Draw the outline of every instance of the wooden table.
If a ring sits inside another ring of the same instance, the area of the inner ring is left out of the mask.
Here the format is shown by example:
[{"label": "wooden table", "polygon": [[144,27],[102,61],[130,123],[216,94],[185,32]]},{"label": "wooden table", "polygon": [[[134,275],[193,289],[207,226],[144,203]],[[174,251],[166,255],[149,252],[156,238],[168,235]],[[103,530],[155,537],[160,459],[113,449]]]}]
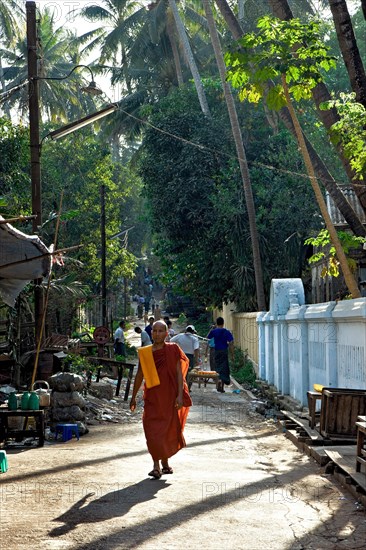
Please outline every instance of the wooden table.
[{"label": "wooden table", "polygon": [[113,367],[117,369],[117,383],[115,396],[119,396],[120,391],[121,383],[125,369],[129,370],[128,371],[126,386],[124,397],[124,401],[127,401],[128,399],[130,387],[132,381],[135,365],[133,364],[123,362],[112,359],[101,357],[87,357],[87,360],[93,363],[98,365],[96,382],[99,382],[101,373],[101,369],[103,368],[103,365]]},{"label": "wooden table", "polygon": [[[41,447],[44,445],[44,410],[22,410],[10,411],[7,409],[0,407],[0,441],[6,444],[9,439],[14,439],[19,442],[26,437],[38,437],[38,446]],[[22,422],[22,429],[9,427],[9,418],[18,418],[21,417],[25,419]],[[29,417],[35,418],[36,429],[29,429],[27,426]]]},{"label": "wooden table", "polygon": [[200,388],[202,382],[204,385],[205,388],[207,383],[211,378],[216,385],[219,377],[218,373],[208,372],[207,374],[194,372],[195,371],[189,371],[187,377],[187,383],[189,390],[191,387],[193,382],[198,382],[198,387]]}]

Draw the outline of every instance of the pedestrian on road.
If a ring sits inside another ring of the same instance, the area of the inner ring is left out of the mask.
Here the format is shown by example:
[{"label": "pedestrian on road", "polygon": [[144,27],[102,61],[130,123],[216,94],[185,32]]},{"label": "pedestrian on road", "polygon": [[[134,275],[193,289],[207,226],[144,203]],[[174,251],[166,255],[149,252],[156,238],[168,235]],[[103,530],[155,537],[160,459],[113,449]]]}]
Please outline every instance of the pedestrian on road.
[{"label": "pedestrian on road", "polygon": [[[205,360],[207,360],[207,357],[209,353],[209,366],[211,371],[215,371],[215,342],[214,338],[211,338],[207,340],[207,342],[205,354]],[[212,325],[210,330],[216,328],[216,324]]]},{"label": "pedestrian on road", "polygon": [[153,316],[150,316],[148,320],[149,324],[146,326],[144,330],[148,333],[150,339],[150,343],[152,343],[152,330],[153,324],[155,320]]},{"label": "pedestrian on road", "polygon": [[125,326],[125,322],[124,320],[119,323],[119,325],[114,334],[114,351],[115,355],[120,355],[126,357],[125,340],[124,332]]},{"label": "pedestrian on road", "polygon": [[154,297],[152,297],[151,304],[151,309],[153,315],[154,313],[156,303],[156,301]]},{"label": "pedestrian on road", "polygon": [[171,338],[175,336],[175,331],[172,327],[172,321],[170,320],[166,321],[165,320],[168,330],[168,335],[166,339],[167,342],[171,341]]},{"label": "pedestrian on road", "polygon": [[154,313],[154,317],[155,321],[157,321],[161,319],[161,312],[160,307],[158,301],[155,306]]},{"label": "pedestrian on road", "polygon": [[228,352],[230,348],[231,359],[234,359],[234,339],[232,333],[228,330],[224,328],[224,320],[222,317],[218,317],[216,321],[216,328],[213,328],[209,333],[207,337],[209,340],[214,337],[215,347],[215,369],[219,375],[219,381],[217,387],[217,391],[221,392],[225,392],[224,385],[230,385],[230,370],[228,356]]},{"label": "pedestrian on road", "polygon": [[178,345],[164,342],[167,335],[167,325],[162,321],[158,321],[153,324],[152,336],[154,342],[152,346],[143,347],[138,350],[139,362],[132,393],[129,409],[133,412],[136,408],[136,396],[144,378],[144,403],[143,424],[148,450],[153,460],[153,470],[147,475],[158,480],[162,474],[172,474],[173,470],[170,466],[168,460],[182,448],[186,446],[183,431],[189,410],[192,403],[185,379],[188,368],[188,360]]},{"label": "pedestrian on road", "polygon": [[146,345],[151,345],[151,341],[149,336],[147,332],[139,327],[138,326],[134,328],[134,331],[141,336],[141,347],[148,346]]},{"label": "pedestrian on road", "polygon": [[185,330],[185,332],[174,336],[169,340],[177,344],[178,344],[189,360],[189,371],[191,371],[194,367],[198,365],[199,361],[199,342],[197,337],[195,336],[196,332],[194,325],[188,325]]}]

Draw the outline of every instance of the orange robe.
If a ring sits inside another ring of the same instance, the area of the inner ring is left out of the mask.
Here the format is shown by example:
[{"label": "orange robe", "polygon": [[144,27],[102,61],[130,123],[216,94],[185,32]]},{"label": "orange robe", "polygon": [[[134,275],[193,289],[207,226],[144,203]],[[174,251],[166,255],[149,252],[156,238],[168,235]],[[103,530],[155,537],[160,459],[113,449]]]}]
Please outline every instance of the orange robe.
[{"label": "orange robe", "polygon": [[[143,425],[148,449],[153,459],[158,460],[170,457],[186,446],[183,431],[190,407],[192,403],[185,379],[188,370],[189,360],[176,343],[165,343],[163,349],[152,352],[160,381],[159,385],[149,388],[144,387],[144,402]],[[178,411],[175,406],[178,392],[177,365],[179,360],[183,377],[183,407]]]}]

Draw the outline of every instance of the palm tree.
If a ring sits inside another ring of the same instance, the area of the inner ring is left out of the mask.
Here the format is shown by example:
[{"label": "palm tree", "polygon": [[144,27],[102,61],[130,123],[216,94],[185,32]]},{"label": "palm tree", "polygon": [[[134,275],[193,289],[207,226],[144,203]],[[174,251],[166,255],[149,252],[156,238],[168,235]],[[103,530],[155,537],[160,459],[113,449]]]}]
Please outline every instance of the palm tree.
[{"label": "palm tree", "polygon": [[[18,0],[4,0],[0,5],[0,44],[5,42],[10,46],[14,45],[14,42],[20,31],[19,26],[19,21],[25,16],[24,12]],[[6,83],[1,54],[0,56],[0,80],[2,93],[6,93]],[[4,108],[5,114],[10,118],[10,108],[5,103]]]},{"label": "palm tree", "polygon": [[175,22],[180,42],[183,48],[185,56],[189,65],[194,81],[198,96],[202,111],[206,116],[210,116],[210,113],[206,97],[198,70],[188,39],[184,26],[179,14],[175,0],[168,0],[171,11]]},{"label": "palm tree", "polygon": [[353,90],[356,94],[356,100],[361,103],[366,107],[366,78],[365,69],[360,54],[353,29],[351,18],[345,0],[329,0],[329,5],[331,9],[339,44],[350,81]]},{"label": "palm tree", "polygon": [[[337,207],[355,235],[360,236],[366,236],[366,230],[359,217],[342,192],[308,139],[305,134],[303,134],[309,154],[311,158],[312,164],[319,178],[322,182],[326,190],[328,191]],[[243,32],[239,23],[226,0],[215,0],[215,1],[235,40],[239,40],[243,34]],[[279,112],[279,116],[286,127],[293,135],[297,140],[296,132],[288,108],[284,107]]]},{"label": "palm tree", "polygon": [[256,285],[257,301],[257,306],[259,311],[264,311],[266,308],[263,279],[263,274],[260,254],[259,239],[256,222],[254,201],[253,196],[248,166],[235,105],[230,87],[226,80],[226,70],[218,34],[216,27],[209,0],[203,0],[203,4],[205,11],[211,39],[221,79],[227,107],[236,148],[242,179],[249,223]]},{"label": "palm tree", "polygon": [[[87,81],[80,70],[73,72],[62,86],[57,80],[69,74],[72,69],[81,62],[76,36],[62,27],[55,29],[54,17],[46,8],[41,15],[40,22],[38,29],[40,43],[38,68],[40,95],[40,107],[43,117],[54,122],[64,122],[73,117],[80,116],[91,110],[94,105],[92,98],[81,92],[82,87]],[[28,78],[27,68],[23,60],[27,58],[27,42],[24,33],[15,45],[15,52],[7,51],[6,56],[12,65],[7,72],[8,79],[8,95],[5,103],[11,108],[19,107],[22,117],[28,110],[28,94],[25,88]],[[89,72],[87,78],[91,79]]]}]

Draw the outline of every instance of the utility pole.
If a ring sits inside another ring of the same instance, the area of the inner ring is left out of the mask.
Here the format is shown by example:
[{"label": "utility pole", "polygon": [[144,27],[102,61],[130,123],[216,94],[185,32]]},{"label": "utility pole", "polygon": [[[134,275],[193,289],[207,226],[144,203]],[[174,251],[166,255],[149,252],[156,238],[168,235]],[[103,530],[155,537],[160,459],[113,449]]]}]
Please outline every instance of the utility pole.
[{"label": "utility pole", "polygon": [[106,224],[105,215],[105,186],[103,183],[101,186],[101,251],[101,288],[102,310],[102,325],[107,328],[107,318],[106,295],[107,295],[106,288],[106,243],[105,222]]},{"label": "utility pole", "polygon": [[[33,220],[33,232],[37,234],[42,223],[42,217],[41,196],[42,192],[41,185],[40,160],[40,145],[39,124],[40,120],[39,103],[39,96],[37,56],[37,27],[36,4],[34,1],[26,1],[27,38],[28,66],[28,86],[29,108],[30,140],[31,172],[32,198],[32,214],[36,216]],[[38,279],[34,281],[34,305],[35,333],[36,343],[41,336],[41,328],[44,304],[43,303],[43,292],[41,286],[42,279]]]}]

